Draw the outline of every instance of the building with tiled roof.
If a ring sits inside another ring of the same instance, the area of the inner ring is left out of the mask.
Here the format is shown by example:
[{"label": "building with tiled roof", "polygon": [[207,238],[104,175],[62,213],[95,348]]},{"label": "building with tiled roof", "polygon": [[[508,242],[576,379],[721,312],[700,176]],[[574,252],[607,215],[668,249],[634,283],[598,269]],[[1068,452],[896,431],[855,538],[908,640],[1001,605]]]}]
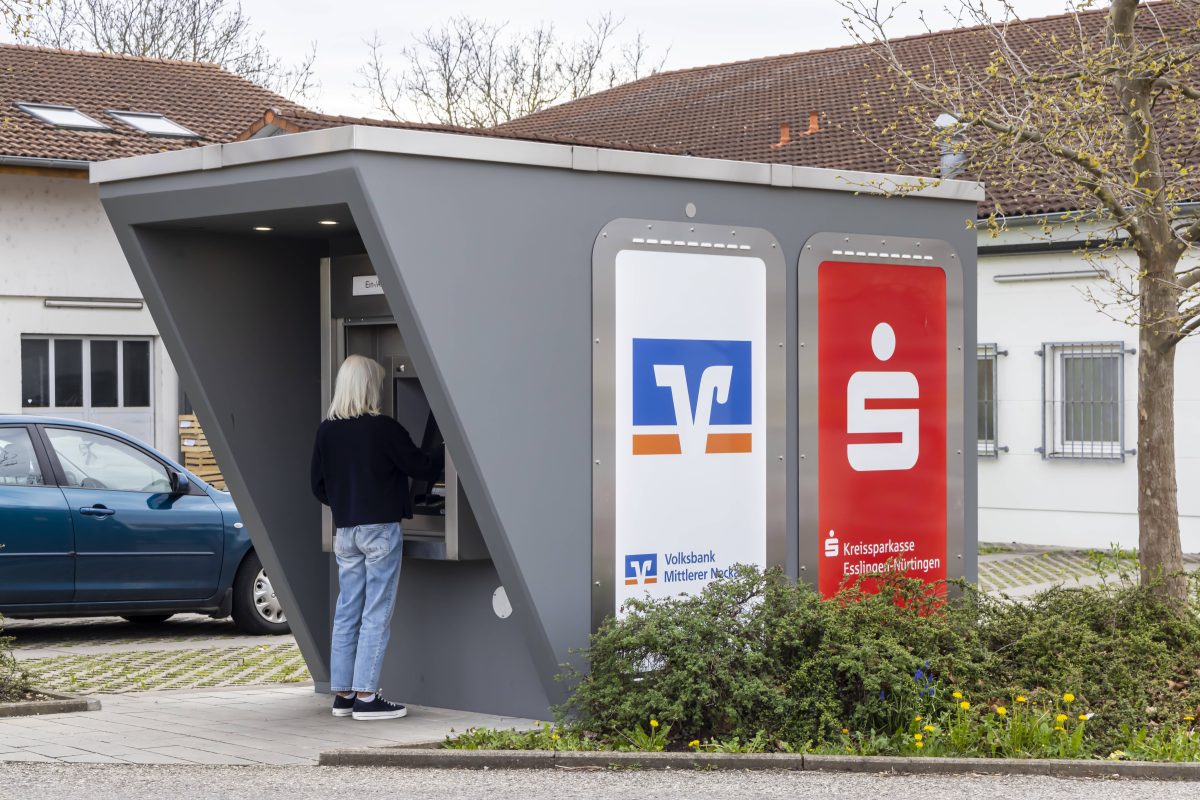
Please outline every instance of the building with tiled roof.
[{"label": "building with tiled roof", "polygon": [[[268,108],[300,112],[303,108],[216,65],[111,54],[78,52],[0,43],[0,154],[10,166],[20,158],[53,161],[90,162],[231,141]],[[153,136],[114,114],[118,112],[163,116],[195,135]],[[50,124],[24,109],[32,105],[74,109],[97,124],[91,128]]]},{"label": "building with tiled roof", "polygon": [[[937,152],[916,153],[911,142],[928,142],[938,110],[929,110],[927,130],[920,130],[903,108],[914,102],[895,87],[879,57],[866,45],[854,45],[660,73],[497,126],[496,131],[511,135],[555,135],[597,139],[716,158],[886,173],[911,172],[932,176],[939,174]],[[915,71],[926,65],[949,66],[966,73],[985,69],[995,48],[994,33],[978,26],[905,37],[892,42],[899,61]],[[1098,8],[1078,14],[1063,14],[1011,24],[1004,31],[1008,42],[1035,70],[1039,58],[1052,59],[1051,43],[1076,41],[1082,35],[1102,42],[1108,8]],[[989,198],[980,208],[986,213],[999,201],[1008,215],[1056,212],[1071,208],[1072,199],[1006,186],[1002,176],[966,173],[988,185]],[[1156,2],[1142,12],[1137,23],[1143,37],[1173,32],[1176,41],[1200,40],[1195,13],[1181,4]],[[1159,119],[1160,136],[1194,139],[1195,132],[1165,113]],[[895,121],[901,127],[887,136],[877,133],[880,127]],[[904,169],[887,150],[894,150],[917,169]]]},{"label": "building with tiled roof", "polygon": [[35,413],[88,419],[121,428],[172,455],[178,451],[178,379],[86,172],[90,162],[231,141],[270,108],[297,114],[302,108],[217,66],[209,64],[0,44],[0,376],[0,413]]}]

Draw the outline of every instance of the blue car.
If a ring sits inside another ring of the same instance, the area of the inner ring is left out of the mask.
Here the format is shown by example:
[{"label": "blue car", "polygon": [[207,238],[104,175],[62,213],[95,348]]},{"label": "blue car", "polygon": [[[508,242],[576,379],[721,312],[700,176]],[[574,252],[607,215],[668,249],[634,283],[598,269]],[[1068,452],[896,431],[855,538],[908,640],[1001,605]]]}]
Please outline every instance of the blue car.
[{"label": "blue car", "polygon": [[288,633],[288,623],[229,493],[214,489],[159,452],[116,430],[81,421],[25,416],[0,416],[0,613],[15,618],[118,615],[136,624],[154,624],[180,612],[206,613],[217,619],[232,615],[236,626],[250,634]]}]

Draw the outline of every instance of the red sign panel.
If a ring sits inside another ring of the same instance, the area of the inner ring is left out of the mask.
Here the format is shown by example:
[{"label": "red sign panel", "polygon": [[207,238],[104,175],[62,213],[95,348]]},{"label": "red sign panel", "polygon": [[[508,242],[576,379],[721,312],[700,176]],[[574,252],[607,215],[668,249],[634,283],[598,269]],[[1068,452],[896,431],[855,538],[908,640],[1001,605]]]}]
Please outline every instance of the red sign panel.
[{"label": "red sign panel", "polygon": [[944,270],[932,266],[823,262],[818,271],[819,380],[819,590],[828,597],[863,574],[893,570],[930,581],[945,580],[947,541],[946,385],[947,381],[946,283]]}]

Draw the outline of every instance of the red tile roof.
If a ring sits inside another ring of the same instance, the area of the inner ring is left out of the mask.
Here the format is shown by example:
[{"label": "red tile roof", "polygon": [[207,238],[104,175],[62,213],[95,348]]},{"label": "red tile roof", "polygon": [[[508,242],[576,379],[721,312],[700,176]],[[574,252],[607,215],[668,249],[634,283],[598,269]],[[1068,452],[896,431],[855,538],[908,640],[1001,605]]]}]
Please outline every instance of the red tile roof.
[{"label": "red tile roof", "polygon": [[[897,91],[869,46],[858,45],[661,73],[500,125],[495,132],[511,135],[553,134],[597,139],[706,157],[890,173],[905,171],[885,152],[888,145],[904,148],[904,140],[929,140],[929,131],[920,131],[901,107],[910,103]],[[980,28],[965,28],[894,40],[900,60],[911,67],[952,62],[959,70],[983,69],[995,45],[990,33]],[[961,177],[982,179],[988,186],[990,202],[980,207],[983,212],[998,201],[1009,214],[1061,211],[1073,207],[1071,198],[1051,196],[1036,187],[1004,187],[1000,176],[968,173]],[[1071,41],[1076,17],[1067,14],[1022,22],[1008,29],[1009,41],[1027,52],[1027,59],[1046,58],[1046,39],[1056,33],[1060,41]],[[1144,31],[1187,29],[1187,36],[1199,41],[1193,12],[1173,3],[1153,3],[1153,15],[1144,8],[1138,20]],[[1078,18],[1089,35],[1101,36],[1107,8],[1081,14]],[[907,154],[923,175],[936,175],[938,157],[933,152],[921,155],[911,151]],[[1161,134],[1174,141],[1193,141],[1196,133],[1174,126],[1164,113]],[[890,139],[878,133],[880,126],[898,119],[901,127]],[[865,100],[873,107],[869,118],[861,112]],[[930,110],[929,123],[938,114]]]},{"label": "red tile roof", "polygon": [[[301,110],[286,99],[218,67],[209,64],[0,44],[0,156],[96,161],[231,141],[269,107]],[[15,106],[19,102],[72,106],[112,128],[110,132],[67,130],[45,123]],[[108,111],[157,112],[201,135],[198,140],[147,135],[109,116]]]},{"label": "red tile roof", "polygon": [[330,115],[301,109],[283,109],[271,108],[234,139],[239,140],[249,139],[267,128],[274,128],[284,133],[297,133],[351,125],[357,125],[460,134],[493,138],[514,139],[647,152],[660,152],[680,155],[682,151],[623,141],[612,141],[590,136],[580,137],[549,131],[507,131],[491,128],[473,128],[451,125]]}]

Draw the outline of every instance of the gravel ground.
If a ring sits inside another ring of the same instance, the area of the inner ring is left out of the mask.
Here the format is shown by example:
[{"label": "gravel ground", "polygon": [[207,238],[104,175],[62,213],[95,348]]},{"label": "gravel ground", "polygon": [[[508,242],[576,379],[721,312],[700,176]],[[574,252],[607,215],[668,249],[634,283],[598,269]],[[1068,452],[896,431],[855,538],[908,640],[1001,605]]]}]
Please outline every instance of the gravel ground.
[{"label": "gravel ground", "polygon": [[134,766],[99,767],[79,765],[0,765],[0,799],[33,800],[85,797],[89,800],[162,800],[211,800],[215,798],[253,797],[257,800],[302,800],[332,797],[415,799],[487,798],[493,800],[559,800],[581,796],[593,800],[668,798],[672,800],[716,800],[761,798],[875,800],[881,797],[936,797],[940,800],[1035,800],[1039,798],[1058,800],[1145,797],[1161,799],[1197,797],[1196,783],[1122,780],[1073,780],[1016,776],[904,776],[774,772],[503,771],[407,770],[313,767],[298,768]]}]

